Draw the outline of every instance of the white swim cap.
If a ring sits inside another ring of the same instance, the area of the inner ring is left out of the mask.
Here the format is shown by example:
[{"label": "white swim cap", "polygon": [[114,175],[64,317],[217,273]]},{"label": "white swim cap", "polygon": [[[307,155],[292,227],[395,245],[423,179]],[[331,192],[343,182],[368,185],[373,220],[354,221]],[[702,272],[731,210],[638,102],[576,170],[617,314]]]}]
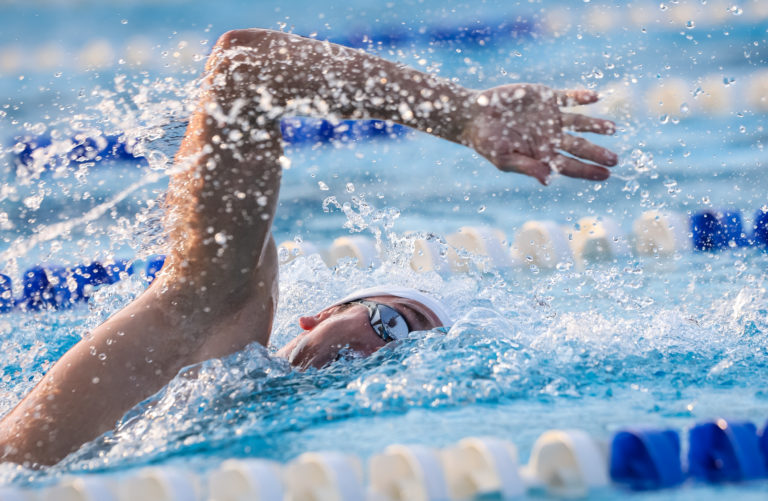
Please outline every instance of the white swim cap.
[{"label": "white swim cap", "polygon": [[338,301],[330,306],[335,306],[357,300],[375,296],[384,296],[388,295],[412,300],[416,301],[424,305],[436,315],[444,327],[450,327],[453,323],[446,306],[438,300],[427,294],[416,289],[404,287],[392,286],[377,286],[358,290]]}]

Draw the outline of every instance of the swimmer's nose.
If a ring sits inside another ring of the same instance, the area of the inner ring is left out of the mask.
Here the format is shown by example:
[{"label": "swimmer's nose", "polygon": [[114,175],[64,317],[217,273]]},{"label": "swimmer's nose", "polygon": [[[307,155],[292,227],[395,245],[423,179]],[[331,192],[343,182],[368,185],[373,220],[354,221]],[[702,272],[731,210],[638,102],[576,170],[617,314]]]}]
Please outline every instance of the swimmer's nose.
[{"label": "swimmer's nose", "polygon": [[299,323],[300,327],[304,330],[311,330],[317,326],[320,322],[319,315],[313,316],[299,317]]}]

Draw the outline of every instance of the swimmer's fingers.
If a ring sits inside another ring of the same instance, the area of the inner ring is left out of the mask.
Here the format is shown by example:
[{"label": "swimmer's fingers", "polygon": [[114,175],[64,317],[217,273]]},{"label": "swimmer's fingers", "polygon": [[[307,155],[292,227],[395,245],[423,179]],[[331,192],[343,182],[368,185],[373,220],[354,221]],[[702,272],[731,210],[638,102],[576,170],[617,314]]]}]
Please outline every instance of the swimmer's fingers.
[{"label": "swimmer's fingers", "polygon": [[590,132],[599,134],[610,135],[614,134],[616,129],[615,123],[609,120],[599,119],[576,113],[562,113],[561,116],[563,127],[568,130],[578,132]]},{"label": "swimmer's fingers", "polygon": [[494,162],[498,169],[505,172],[516,172],[534,177],[542,184],[546,186],[548,177],[551,172],[551,168],[546,163],[524,155],[515,153],[510,153],[498,158]]},{"label": "swimmer's fingers", "polygon": [[617,154],[607,149],[590,142],[585,139],[565,134],[562,138],[560,149],[580,158],[606,166],[614,166],[618,163],[618,158]]},{"label": "swimmer's fingers", "polygon": [[559,90],[555,91],[555,96],[558,106],[568,107],[572,106],[590,104],[598,101],[599,95],[594,91],[582,89],[573,89],[569,90]]},{"label": "swimmer's fingers", "polygon": [[578,178],[596,181],[601,181],[607,179],[610,175],[610,171],[604,167],[597,165],[585,163],[573,158],[562,155],[557,155],[550,163],[553,169],[562,174],[569,177]]}]

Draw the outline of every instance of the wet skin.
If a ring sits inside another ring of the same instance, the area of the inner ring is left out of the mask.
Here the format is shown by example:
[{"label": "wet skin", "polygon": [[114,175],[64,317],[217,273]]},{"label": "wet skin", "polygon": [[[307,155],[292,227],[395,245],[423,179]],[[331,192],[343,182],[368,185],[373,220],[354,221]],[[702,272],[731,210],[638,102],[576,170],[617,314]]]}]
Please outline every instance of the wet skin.
[{"label": "wet skin", "polygon": [[[335,119],[370,119],[389,120],[473,149],[501,171],[525,173],[546,185],[552,173],[592,180],[606,180],[617,161],[616,154],[569,132],[613,134],[616,126],[610,121],[565,111],[561,107],[595,103],[599,95],[589,90],[555,90],[535,84],[510,84],[480,91],[353,49],[271,30],[233,30],[221,36],[207,62],[196,105],[173,166],[165,201],[167,248],[165,264],[148,291],[92,331],[60,358],[23,400],[0,420],[0,460],[39,466],[53,464],[109,429],[131,408],[162,388],[184,367],[231,354],[254,342],[268,346],[278,298],[278,263],[271,233],[285,160],[280,132],[280,118],[300,115]],[[363,306],[329,309],[300,321],[308,332],[283,350],[298,367],[322,366],[337,357],[340,346],[367,355],[384,345],[369,328]],[[418,305],[385,296],[382,302],[395,305],[408,318],[410,305],[417,316]],[[411,318],[413,330],[437,325]]]},{"label": "wet skin", "polygon": [[[320,368],[336,360],[343,349],[360,356],[368,356],[387,344],[376,334],[371,325],[367,308],[360,304],[343,304],[324,309],[315,315],[301,317],[298,322],[304,331],[278,351],[277,355],[286,358],[294,366],[301,369]],[[423,331],[442,326],[437,316],[429,309],[418,301],[391,296],[375,296],[366,299],[387,305],[393,308],[404,317],[411,331]]]}]

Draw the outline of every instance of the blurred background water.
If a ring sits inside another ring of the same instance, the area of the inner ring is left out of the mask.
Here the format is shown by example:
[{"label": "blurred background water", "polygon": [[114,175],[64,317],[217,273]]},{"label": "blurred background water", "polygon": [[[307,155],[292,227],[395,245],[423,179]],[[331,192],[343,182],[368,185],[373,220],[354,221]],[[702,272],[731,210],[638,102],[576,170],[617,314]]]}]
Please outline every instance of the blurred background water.
[{"label": "blurred background water", "polygon": [[[227,360],[206,362],[198,378],[180,376],[149,404],[135,409],[114,433],[90,444],[52,471],[34,472],[0,466],[0,479],[6,482],[43,482],[66,471],[116,470],[140,464],[178,461],[204,469],[224,457],[243,455],[288,460],[303,451],[339,447],[366,457],[396,440],[442,446],[469,434],[499,435],[516,442],[526,458],[535,437],[548,428],[580,427],[605,440],[619,427],[638,423],[683,429],[699,420],[724,415],[761,422],[768,417],[764,377],[766,349],[766,254],[754,248],[653,258],[636,257],[545,272],[534,269],[446,275],[414,273],[407,265],[413,231],[446,235],[464,225],[493,225],[511,238],[528,219],[552,219],[572,228],[583,215],[611,216],[629,235],[633,221],[646,210],[742,210],[748,226],[755,211],[766,208],[765,126],[768,103],[767,43],[768,7],[761,1],[598,2],[581,1],[449,3],[432,1],[352,2],[324,5],[307,2],[63,1],[3,2],[0,23],[0,271],[16,278],[29,266],[47,261],[66,265],[118,257],[142,259],[163,249],[160,205],[170,163],[183,132],[204,60],[219,34],[234,28],[265,27],[350,44],[478,88],[522,81],[539,82],[558,88],[584,87],[599,90],[605,99],[588,111],[617,121],[617,136],[594,140],[621,153],[611,179],[597,184],[557,177],[548,188],[521,176],[500,173],[467,149],[414,132],[393,139],[290,146],[274,234],[278,241],[300,239],[325,246],[341,234],[379,236],[388,258],[379,268],[360,270],[348,262],[329,270],[316,256],[294,260],[281,268],[281,300],[271,351],[298,333],[297,315],[316,310],[353,287],[387,281],[422,287],[442,295],[461,319],[448,336],[421,336],[369,359],[344,362],[324,371],[297,374],[256,346]],[[137,277],[100,290],[88,305],[64,311],[16,312],[0,317],[1,414],[10,410],[69,345],[144,289]],[[68,158],[80,137],[118,137],[137,157],[77,163]],[[30,137],[49,136],[53,145],[24,165],[17,159]],[[683,498],[722,497],[724,490],[687,488]],[[754,484],[739,492],[764,496],[765,484]]]}]

